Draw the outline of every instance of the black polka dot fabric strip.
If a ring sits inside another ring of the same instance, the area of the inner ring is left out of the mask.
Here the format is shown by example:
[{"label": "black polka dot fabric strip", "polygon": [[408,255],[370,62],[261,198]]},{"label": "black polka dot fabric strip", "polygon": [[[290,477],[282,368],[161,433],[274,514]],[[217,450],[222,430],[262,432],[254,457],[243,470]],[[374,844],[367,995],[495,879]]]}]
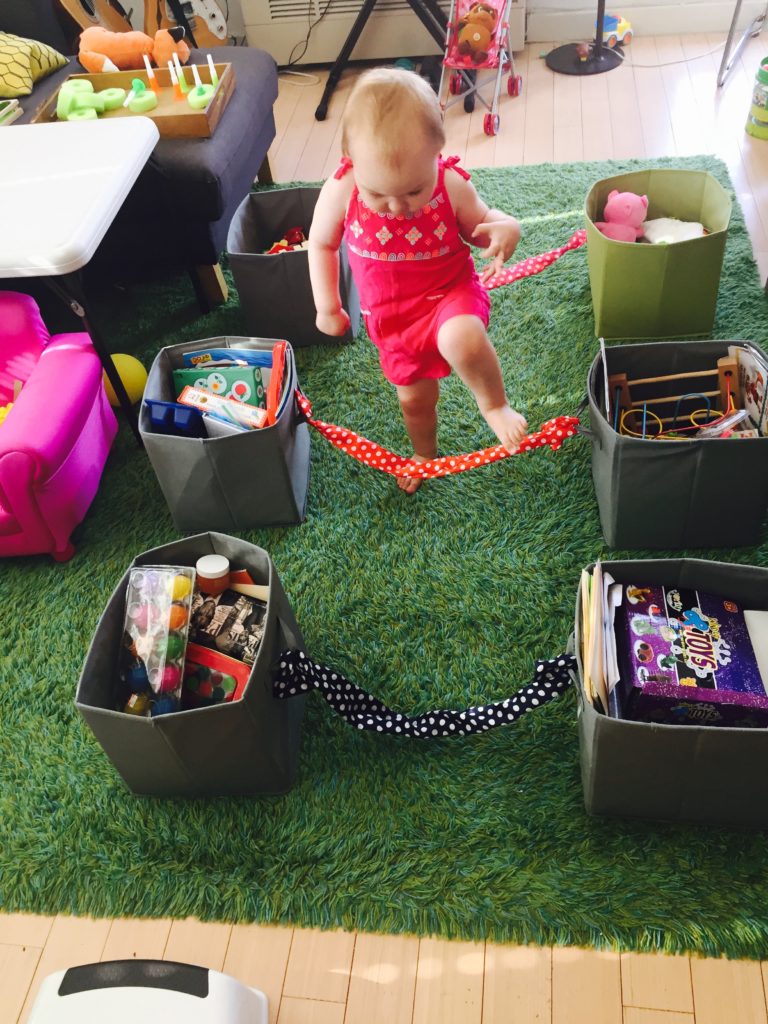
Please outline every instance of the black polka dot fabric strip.
[{"label": "black polka dot fabric strip", "polygon": [[538,662],[533,680],[507,699],[462,710],[436,710],[417,715],[408,715],[394,711],[331,668],[314,662],[302,651],[286,650],[281,653],[273,674],[273,693],[276,698],[285,699],[316,689],[321,692],[332,709],[354,727],[361,730],[401,735],[421,739],[469,735],[484,732],[494,727],[513,723],[524,714],[544,705],[565,691],[571,683],[570,672],[576,669],[576,658],[568,654]]}]

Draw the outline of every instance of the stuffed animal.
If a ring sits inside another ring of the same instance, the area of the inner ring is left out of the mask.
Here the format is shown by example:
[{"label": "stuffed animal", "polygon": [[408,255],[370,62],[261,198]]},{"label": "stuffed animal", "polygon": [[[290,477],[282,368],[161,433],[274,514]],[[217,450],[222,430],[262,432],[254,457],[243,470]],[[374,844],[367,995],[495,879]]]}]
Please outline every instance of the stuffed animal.
[{"label": "stuffed animal", "polygon": [[495,31],[498,14],[497,10],[488,3],[475,2],[458,22],[458,42],[457,47],[458,53],[471,59],[473,63],[478,65],[487,61],[490,44]]},{"label": "stuffed animal", "polygon": [[620,192],[613,190],[609,194],[604,210],[605,222],[595,222],[595,226],[606,236],[617,241],[634,242],[643,237],[643,225],[648,207],[648,200],[646,195],[640,196],[630,192]]},{"label": "stuffed animal", "polygon": [[143,57],[145,53],[159,67],[165,67],[175,51],[181,63],[186,63],[190,54],[189,48],[183,39],[184,29],[179,27],[168,30],[158,30],[153,38],[140,31],[122,32],[111,32],[99,26],[93,26],[84,30],[80,37],[78,59],[87,72],[96,73],[103,71],[144,69]]}]

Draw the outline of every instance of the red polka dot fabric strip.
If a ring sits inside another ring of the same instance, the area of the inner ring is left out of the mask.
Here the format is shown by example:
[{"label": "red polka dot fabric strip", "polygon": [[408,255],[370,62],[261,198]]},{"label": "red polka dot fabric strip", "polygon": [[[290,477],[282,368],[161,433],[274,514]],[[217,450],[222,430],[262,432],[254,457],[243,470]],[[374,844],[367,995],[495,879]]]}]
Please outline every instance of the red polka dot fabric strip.
[{"label": "red polka dot fabric strip", "polygon": [[296,391],[297,399],[301,410],[308,422],[334,445],[351,457],[370,467],[397,477],[429,479],[462,472],[499,461],[512,455],[543,447],[549,447],[554,451],[558,450],[566,439],[576,434],[579,421],[577,417],[559,416],[544,423],[539,431],[527,435],[514,453],[499,445],[469,454],[440,457],[423,463],[394,453],[348,429],[313,418],[311,403],[301,392]]},{"label": "red polka dot fabric strip", "polygon": [[[373,468],[397,477],[428,479],[462,472],[499,461],[512,455],[542,447],[558,450],[566,439],[575,435],[579,422],[577,417],[560,416],[545,422],[539,431],[527,435],[515,452],[510,452],[502,446],[498,445],[468,454],[442,457],[422,463],[397,455],[348,429],[313,418],[310,401],[297,389],[298,403],[307,421],[335,446],[357,460]],[[490,290],[539,273],[566,253],[582,246],[586,240],[586,230],[578,229],[566,244],[552,251],[532,257],[507,268],[484,283],[485,289]]]},{"label": "red polka dot fabric strip", "polygon": [[279,699],[287,699],[316,689],[321,693],[331,708],[351,726],[359,730],[391,734],[418,739],[464,736],[485,732],[494,727],[511,724],[524,715],[546,704],[567,690],[577,669],[575,656],[567,654],[538,661],[532,681],[504,700],[460,710],[440,709],[413,715],[396,712],[330,667],[314,662],[302,651],[288,649],[281,653],[273,673],[273,696]]},{"label": "red polka dot fabric strip", "polygon": [[586,241],[586,229],[578,229],[565,245],[549,252],[528,258],[508,268],[503,268],[501,272],[483,282],[483,286],[489,291],[527,277],[533,276],[541,272],[566,253],[582,246]]}]

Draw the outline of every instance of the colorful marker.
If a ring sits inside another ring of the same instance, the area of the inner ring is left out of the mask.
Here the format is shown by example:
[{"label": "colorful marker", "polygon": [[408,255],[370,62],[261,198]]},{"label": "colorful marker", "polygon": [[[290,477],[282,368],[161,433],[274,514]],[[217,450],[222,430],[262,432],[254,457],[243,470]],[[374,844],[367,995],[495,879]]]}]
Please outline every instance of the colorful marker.
[{"label": "colorful marker", "polygon": [[184,96],[180,86],[173,62],[172,60],[168,60],[168,67],[172,84],[174,89],[174,95],[177,100],[183,100]]},{"label": "colorful marker", "polygon": [[179,84],[183,93],[187,93],[189,88],[181,65],[176,51],[174,51],[172,56],[176,68],[176,72]]},{"label": "colorful marker", "polygon": [[158,97],[160,93],[160,86],[157,80],[148,57],[147,54],[143,54],[143,58],[147,74],[149,85]]}]

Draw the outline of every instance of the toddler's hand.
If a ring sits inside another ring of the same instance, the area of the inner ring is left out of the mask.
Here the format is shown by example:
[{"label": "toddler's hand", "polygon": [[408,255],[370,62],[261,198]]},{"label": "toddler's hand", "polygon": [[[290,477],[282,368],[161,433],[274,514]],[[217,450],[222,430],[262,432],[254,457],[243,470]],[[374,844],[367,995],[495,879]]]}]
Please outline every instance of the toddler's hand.
[{"label": "toddler's hand", "polygon": [[480,278],[483,283],[500,272],[505,262],[513,253],[520,239],[520,230],[518,222],[511,218],[507,220],[486,222],[477,225],[473,233],[473,238],[482,238],[488,242],[487,247],[479,254],[482,258],[492,260],[480,273]]},{"label": "toddler's hand", "polygon": [[316,319],[316,326],[319,331],[328,335],[337,337],[345,334],[350,329],[350,319],[347,313],[343,308],[337,312],[328,314],[318,313]]}]

